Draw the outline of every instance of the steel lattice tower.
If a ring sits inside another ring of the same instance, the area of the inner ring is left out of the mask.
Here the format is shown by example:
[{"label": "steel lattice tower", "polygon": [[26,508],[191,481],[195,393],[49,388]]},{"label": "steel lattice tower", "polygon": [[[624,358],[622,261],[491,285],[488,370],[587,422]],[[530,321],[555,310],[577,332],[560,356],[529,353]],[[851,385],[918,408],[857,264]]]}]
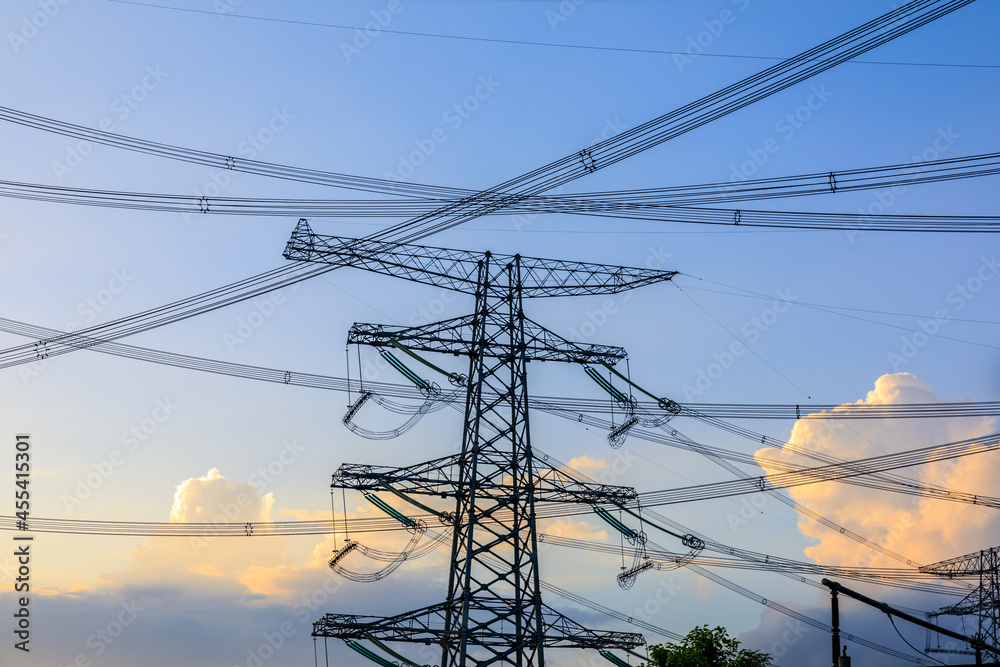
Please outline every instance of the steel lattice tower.
[{"label": "steel lattice tower", "polygon": [[622,503],[636,499],[635,489],[574,480],[565,473],[540,465],[533,457],[528,424],[527,362],[534,360],[613,364],[627,357],[622,348],[570,342],[525,317],[521,305],[524,298],[615,293],[672,278],[677,273],[453,250],[316,235],[301,219],[284,252],[287,259],[350,266],[475,295],[474,314],[415,328],[354,324],[347,342],[383,347],[399,344],[410,350],[458,354],[469,357],[462,445],[458,454],[402,468],[343,464],[334,475],[332,487],[370,491],[391,488],[410,494],[430,494],[454,498],[452,561],[445,601],[391,618],[328,613],[314,624],[313,636],[432,643],[442,646],[442,667],[481,665],[543,666],[545,647],[632,648],[644,644],[641,634],[588,630],[543,603],[539,585],[535,516],[535,502]]},{"label": "steel lattice tower", "polygon": [[[959,603],[942,608],[927,616],[935,618],[942,616],[976,616],[978,620],[978,629],[974,636],[992,646],[999,646],[1000,634],[1000,547],[995,547],[921,567],[919,571],[936,574],[950,578],[979,576],[979,585]],[[928,649],[933,652],[969,653],[963,650],[948,650],[931,647],[928,641]],[[1000,655],[993,655],[992,660],[1000,660]]]}]

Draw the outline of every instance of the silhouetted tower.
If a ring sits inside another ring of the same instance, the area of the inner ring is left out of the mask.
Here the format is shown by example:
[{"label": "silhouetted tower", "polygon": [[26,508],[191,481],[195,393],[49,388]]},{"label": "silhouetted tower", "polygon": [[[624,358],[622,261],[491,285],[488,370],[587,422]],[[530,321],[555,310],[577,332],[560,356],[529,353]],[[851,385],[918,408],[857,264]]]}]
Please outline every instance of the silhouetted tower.
[{"label": "silhouetted tower", "polygon": [[383,347],[398,344],[415,351],[450,353],[469,357],[462,446],[458,454],[403,468],[343,464],[333,476],[333,487],[369,491],[390,488],[409,494],[429,494],[455,498],[454,533],[447,597],[443,602],[390,618],[329,613],[314,624],[313,636],[441,644],[442,666],[493,665],[542,666],[545,647],[610,648],[630,649],[645,643],[640,634],[590,631],[543,604],[539,584],[535,513],[535,502],[624,503],[636,499],[635,489],[575,480],[563,472],[542,466],[533,457],[529,434],[526,365],[530,360],[615,364],[627,356],[622,348],[568,341],[524,316],[522,299],[539,297],[609,294],[671,279],[677,272],[618,267],[341,238],[315,235],[301,219],[284,252],[287,259],[351,266],[474,295],[475,313],[415,328],[354,324],[348,342]]},{"label": "silhouetted tower", "polygon": [[[944,616],[975,616],[978,620],[978,630],[973,636],[992,646],[1000,646],[1000,573],[1000,547],[995,547],[921,567],[919,571],[952,578],[979,576],[979,585],[962,600],[956,604],[945,607],[927,616],[933,618]],[[935,652],[968,653],[969,651],[957,649],[943,649],[932,646],[928,640],[928,650]],[[1000,662],[1000,655],[994,654],[991,659]]]}]

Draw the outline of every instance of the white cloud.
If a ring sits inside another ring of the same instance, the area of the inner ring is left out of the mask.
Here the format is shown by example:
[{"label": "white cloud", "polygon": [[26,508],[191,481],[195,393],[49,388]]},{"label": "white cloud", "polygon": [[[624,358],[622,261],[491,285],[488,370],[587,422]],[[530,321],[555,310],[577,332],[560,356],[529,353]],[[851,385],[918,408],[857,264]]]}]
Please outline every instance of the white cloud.
[{"label": "white cloud", "polygon": [[[978,507],[864,488],[836,482],[794,487],[789,492],[796,501],[881,545],[921,563],[934,562],[998,544],[998,526],[994,512]],[[757,460],[768,473],[779,471],[766,460],[771,458],[797,465],[816,465],[789,451],[791,445],[850,460],[930,446],[984,435],[995,430],[994,420],[985,417],[967,418],[834,420],[805,417],[796,422],[787,445],[780,450],[769,448],[758,451]],[[935,484],[972,493],[995,495],[994,481],[1000,474],[1000,455],[985,453],[899,471],[921,483]],[[822,526],[802,515],[797,523],[801,532],[816,541],[804,553],[819,563],[899,567],[899,563]],[[881,376],[870,393],[853,405],[895,405],[909,403],[948,403],[935,395],[933,389],[908,372]],[[841,411],[851,404],[833,410]]]}]

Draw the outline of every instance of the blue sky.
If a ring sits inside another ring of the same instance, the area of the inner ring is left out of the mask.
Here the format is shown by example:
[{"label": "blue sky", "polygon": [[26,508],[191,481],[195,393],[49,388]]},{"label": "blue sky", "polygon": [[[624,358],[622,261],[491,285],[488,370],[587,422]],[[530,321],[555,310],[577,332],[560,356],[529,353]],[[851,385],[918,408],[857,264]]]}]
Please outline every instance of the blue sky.
[{"label": "blue sky", "polygon": [[[153,141],[295,166],[472,189],[487,188],[672,110],[751,74],[892,9],[890,2],[805,3],[716,0],[696,3],[620,1],[266,3],[254,0],[175,0],[170,9],[106,0],[15,0],[0,9],[2,106]],[[682,402],[838,404],[863,400],[884,374],[911,373],[929,390],[898,377],[883,387],[926,400],[998,400],[1000,384],[995,243],[991,236],[750,230],[562,215],[522,217],[499,215],[466,224],[425,241],[432,245],[678,270],[678,279],[607,301],[602,297],[531,302],[527,314],[560,334],[626,347],[634,381]],[[177,494],[201,492],[215,500],[236,491],[295,442],[297,455],[260,491],[273,518],[329,517],[328,476],[341,462],[410,463],[451,451],[461,424],[449,410],[431,416],[404,438],[379,444],[357,439],[339,424],[348,400],[341,394],[213,376],[83,352],[0,372],[0,438],[27,431],[34,437],[33,512],[36,516],[145,521],[168,520]],[[991,152],[998,144],[997,5],[980,0],[868,54],[825,73],[563,188],[562,192],[585,192],[815,173]],[[104,664],[247,664],[247,653],[289,618],[296,629],[267,664],[304,664],[313,650],[295,600],[324,586],[319,538],[215,544],[210,558],[146,538],[40,536],[33,575],[40,592],[30,657],[0,646],[4,664],[68,664],[81,653]],[[109,321],[277,267],[297,217],[186,216],[3,199],[0,205],[0,269],[6,281],[0,316],[58,329]],[[262,300],[239,304],[123,341],[137,345],[249,364],[345,377],[344,339],[353,322],[410,323],[424,310],[444,319],[469,310],[469,298],[344,269]],[[2,123],[0,179],[80,188],[254,197],[351,198],[365,195],[167,161]],[[564,563],[552,582],[631,614],[671,580],[681,591],[650,621],[681,633],[700,623],[725,625],[767,651],[787,629],[756,605],[687,573],[654,573],[627,593],[616,588],[614,557],[544,553],[542,565]],[[533,422],[535,445],[558,458],[629,463],[617,482],[651,490],[724,479],[726,474],[692,455],[631,439],[616,455],[600,433],[541,414]],[[824,556],[849,560],[777,502],[762,507],[747,526],[732,526],[744,506],[732,498],[667,508],[672,517],[724,542],[796,559],[816,545]],[[881,205],[898,214],[995,215],[996,177],[882,191],[753,202],[747,209],[854,212]],[[440,598],[445,571],[440,563],[402,570],[370,588],[340,584],[322,611],[396,612]],[[979,517],[949,543],[937,532],[909,531],[905,546],[930,562],[997,544],[996,516]],[[774,575],[736,573],[733,580],[825,620],[824,595]],[[540,394],[599,398],[579,368],[532,367],[531,387]],[[902,450],[976,429],[966,423],[922,430],[887,424],[878,445]],[[148,609],[99,657],[86,640],[131,602]],[[387,30],[618,49],[579,49],[378,32],[366,42],[350,27],[381,20]],[[315,219],[317,233],[368,235],[390,221]],[[752,453],[754,445],[696,424],[676,424],[695,439]],[[801,664],[827,659],[828,639],[813,631],[794,646]],[[87,495],[78,485],[120,449],[125,461]],[[792,438],[792,421],[749,424],[780,440]],[[929,610],[945,602],[907,594],[898,603]],[[573,616],[599,627],[622,627],[591,612],[572,610]],[[817,443],[845,457],[866,453],[842,442]],[[890,628],[872,625],[871,638],[897,641]],[[959,505],[926,510],[935,517],[966,512]],[[146,424],[145,438],[132,445],[126,434]],[[585,657],[553,655],[553,664],[576,664]],[[875,311],[819,311],[801,303]],[[942,309],[936,336],[921,337]],[[13,605],[5,578],[0,605]],[[4,348],[26,340],[3,333]],[[748,351],[726,357],[735,341]]]}]

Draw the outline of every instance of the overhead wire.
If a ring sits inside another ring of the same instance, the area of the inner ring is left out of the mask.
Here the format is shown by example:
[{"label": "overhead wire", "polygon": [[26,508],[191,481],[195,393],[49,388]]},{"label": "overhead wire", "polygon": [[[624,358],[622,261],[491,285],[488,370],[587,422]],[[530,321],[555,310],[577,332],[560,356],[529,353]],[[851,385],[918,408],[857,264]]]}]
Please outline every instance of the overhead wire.
[{"label": "overhead wire", "polygon": [[[718,91],[573,154],[481,192],[369,235],[365,240],[411,242],[509,206],[609,166],[726,115],[846,61],[962,7],[974,0],[915,0],[846,33]],[[70,352],[198,315],[340,268],[340,264],[326,264],[305,269],[294,266],[276,269],[159,308],[62,336],[0,351],[0,369]],[[267,163],[253,163],[228,156],[188,150],[84,128],[0,107],[0,119],[83,139],[145,153],[234,170],[252,170],[270,176]],[[284,168],[273,175],[298,181],[318,176],[310,171]],[[345,188],[375,187],[371,182],[326,174]]]},{"label": "overhead wire", "polygon": [[[774,404],[686,403],[681,406],[681,415],[696,418],[791,420],[807,417],[818,419],[887,419],[966,418],[1000,416],[1000,401],[958,401],[942,403],[847,405],[827,404],[802,405]],[[346,392],[363,390],[367,386],[383,397],[423,400],[426,395],[413,387],[393,383],[355,380],[326,375],[243,364],[190,355],[186,355],[121,343],[96,340],[92,343],[82,336],[78,345],[90,351],[162,365],[284,385]],[[551,412],[604,414],[609,411],[608,402],[603,400],[568,397],[537,396],[531,399],[531,407]],[[0,318],[0,331],[37,339],[46,339],[63,335],[59,330],[30,324],[7,318]],[[636,405],[645,410],[660,409],[658,402],[637,400]],[[437,399],[441,401],[464,401],[464,397],[445,392]]]},{"label": "overhead wire", "polygon": [[[117,343],[110,343],[100,346],[87,346],[95,351],[168,365],[288,385],[346,391],[351,388],[351,380],[326,376],[250,366],[158,351]],[[961,402],[953,404],[919,404],[892,406],[813,406],[817,413],[804,413],[815,418],[881,418],[975,417],[1000,414],[1000,403]],[[780,447],[789,445],[713,418],[710,413],[731,417],[775,418],[793,418],[803,413],[799,406],[708,405],[695,403],[695,407],[680,406],[681,413],[764,444]],[[886,490],[991,506],[992,499],[898,479],[887,483],[865,477],[846,477],[848,482]],[[540,397],[532,400],[531,407],[591,425],[609,429],[614,427],[594,417],[585,417],[580,411],[599,412],[607,410],[606,401]],[[748,464],[756,464],[752,456],[699,444],[679,436],[658,435],[635,428],[630,432],[639,438],[692,450],[716,460],[731,460]],[[379,403],[395,412],[415,414],[411,406],[396,406],[384,396],[396,396],[402,398],[426,399],[425,395],[398,385],[368,382],[369,387],[380,394]],[[33,337],[43,337],[54,334],[53,330],[0,318],[0,329]],[[830,464],[845,463],[837,459],[804,449],[794,449],[794,453]],[[436,400],[454,403],[464,400],[457,392],[444,392]],[[644,409],[658,410],[659,404],[645,402]],[[416,408],[416,414],[421,414],[432,408]],[[793,467],[785,465],[787,470],[794,471]],[[777,467],[784,465],[775,461]]]},{"label": "overhead wire", "polygon": [[[992,433],[984,436],[889,454],[805,469],[773,473],[765,475],[677,488],[668,490],[639,493],[643,504],[654,506],[701,501],[734,495],[742,495],[770,489],[779,489],[887,471],[949,459],[1000,450],[1000,434]],[[976,503],[995,508],[1000,508],[1000,498],[976,496]]]},{"label": "overhead wire", "polygon": [[[853,214],[694,208],[690,205],[834,193],[1000,174],[1000,154],[995,153],[942,160],[918,165],[910,164],[766,179],[729,184],[722,183],[567,195],[539,195],[488,214],[519,214],[568,213],[658,221],[735,226],[810,229],[863,229],[869,231],[995,231],[1000,223],[996,216],[861,215]],[[113,191],[0,181],[0,196],[57,203],[192,214],[327,217],[398,217],[422,215],[446,203],[442,199],[373,200],[279,199],[216,197]]]},{"label": "overhead wire", "polygon": [[[660,55],[670,55],[690,57],[690,52],[640,48],[569,44],[523,40],[412,31],[392,29],[381,26],[377,32],[405,36],[525,46]],[[225,17],[296,25],[344,30],[362,30],[362,26],[355,26],[322,22],[249,15],[235,13],[230,9],[224,12]],[[1000,68],[1000,65],[976,63],[955,63],[852,60],[851,64],[959,68]],[[141,2],[130,0],[107,0],[114,3],[141,7],[215,16],[220,16],[219,12]],[[724,54],[701,52],[698,57],[762,60],[784,60],[782,56],[771,56],[747,54]]]}]

